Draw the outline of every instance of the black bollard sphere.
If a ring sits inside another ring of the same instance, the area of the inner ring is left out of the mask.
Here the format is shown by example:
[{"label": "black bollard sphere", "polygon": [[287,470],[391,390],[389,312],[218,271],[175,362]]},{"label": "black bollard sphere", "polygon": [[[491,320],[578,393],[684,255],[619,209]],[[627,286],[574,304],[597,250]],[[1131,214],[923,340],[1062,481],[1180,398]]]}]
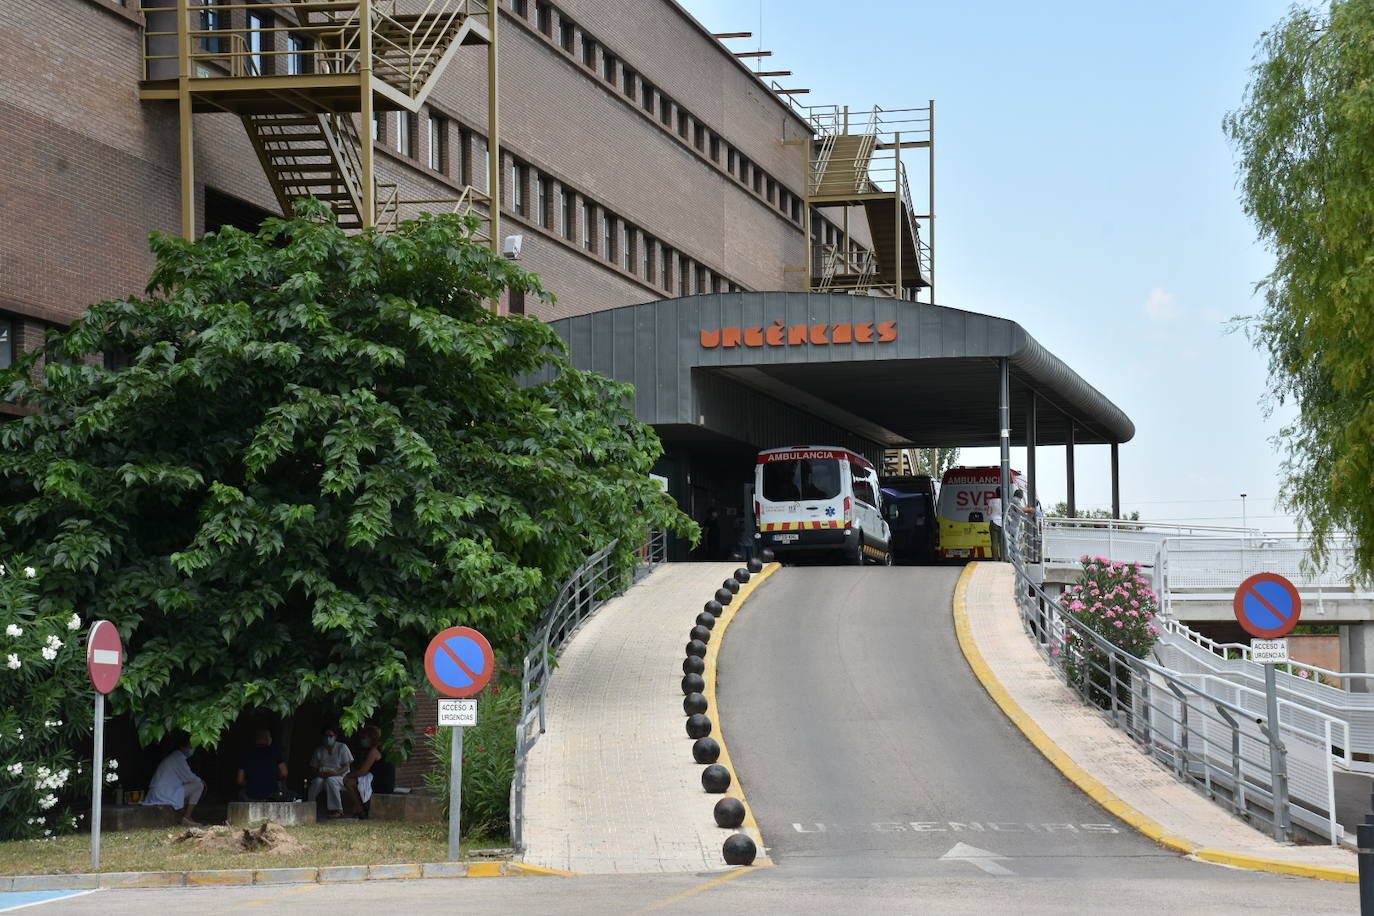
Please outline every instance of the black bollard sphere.
[{"label": "black bollard sphere", "polygon": [[711,615],[718,618],[723,612],[723,606],[718,601],[712,600],[705,603],[703,612]]},{"label": "black bollard sphere", "polygon": [[752,558],[746,563],[748,570],[752,573],[760,573],[763,568],[763,563],[760,559]]},{"label": "black bollard sphere", "polygon": [[703,769],[701,778],[704,791],[713,794],[719,794],[725,792],[730,786],[732,779],[729,769],[719,764],[713,764]]},{"label": "black bollard sphere", "polygon": [[709,642],[711,635],[711,630],[704,626],[698,625],[693,627],[689,634],[691,639],[705,643]]},{"label": "black bollard sphere", "polygon": [[747,583],[750,579],[752,575],[749,569],[742,567],[737,569],[736,569],[732,575],[733,578],[740,583]]},{"label": "black bollard sphere", "polygon": [[761,558],[764,563],[772,563],[775,559],[775,552],[770,548],[765,548],[760,555]]},{"label": "black bollard sphere", "polygon": [[722,852],[725,862],[731,865],[752,865],[758,852],[753,840],[745,834],[737,833],[727,838],[723,843]]},{"label": "black bollard sphere", "polygon": [[681,684],[683,695],[692,693],[703,692],[705,688],[705,681],[701,674],[697,673],[688,673],[682,679]]},{"label": "black bollard sphere", "polygon": [[713,811],[715,821],[720,828],[735,828],[741,825],[745,816],[745,807],[740,799],[732,797],[725,797],[717,802]]},{"label": "black bollard sphere", "polygon": [[713,629],[717,620],[716,616],[706,612],[702,612],[696,619],[696,624],[704,627],[709,630]]},{"label": "black bollard sphere", "polygon": [[723,605],[727,605],[730,604],[733,598],[733,593],[722,587],[716,591],[715,596],[716,601]]},{"label": "black bollard sphere", "polygon": [[728,578],[721,583],[723,588],[728,590],[732,594],[736,594],[740,589],[740,582],[733,578]]},{"label": "black bollard sphere", "polygon": [[695,656],[702,657],[706,654],[707,648],[706,643],[701,640],[693,638],[689,642],[686,647],[686,654]]},{"label": "black bollard sphere", "polygon": [[695,741],[692,748],[693,757],[696,762],[702,764],[713,764],[718,760],[720,753],[720,746],[714,738],[704,737]]},{"label": "black bollard sphere", "polygon": [[693,675],[700,675],[704,672],[705,664],[703,658],[695,656],[688,656],[684,659],[683,666],[683,670],[684,674]]},{"label": "black bollard sphere", "polygon": [[708,708],[708,701],[702,693],[694,692],[684,696],[683,706],[684,712],[687,716],[706,712]]},{"label": "black bollard sphere", "polygon": [[686,730],[688,737],[695,739],[703,738],[709,735],[712,729],[712,723],[709,717],[699,713],[689,716],[686,722]]}]

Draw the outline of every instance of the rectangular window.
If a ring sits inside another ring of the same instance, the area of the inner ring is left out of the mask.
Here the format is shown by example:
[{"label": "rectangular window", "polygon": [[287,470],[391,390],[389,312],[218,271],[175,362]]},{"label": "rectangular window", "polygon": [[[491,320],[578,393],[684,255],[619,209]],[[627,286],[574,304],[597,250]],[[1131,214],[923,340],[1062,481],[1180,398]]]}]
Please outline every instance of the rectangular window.
[{"label": "rectangular window", "polygon": [[697,150],[702,150],[705,145],[705,128],[700,122],[694,123],[693,134],[693,144]]},{"label": "rectangular window", "polygon": [[258,13],[249,13],[247,17],[247,25],[248,31],[247,48],[248,52],[247,61],[248,66],[247,75],[253,76],[265,74],[263,52],[266,46],[270,45],[270,36],[264,30],[269,27],[269,18],[266,14]]},{"label": "rectangular window", "polygon": [[712,293],[721,293],[721,280],[719,276],[711,273],[710,280],[710,289]]},{"label": "rectangular window", "polygon": [[751,165],[748,159],[741,155],[739,159],[739,164],[738,177],[740,181],[747,184],[749,180]]},{"label": "rectangular window", "polygon": [[678,134],[686,140],[689,134],[690,116],[684,111],[679,109],[678,114]]},{"label": "rectangular window", "polygon": [[[222,12],[206,8],[199,11],[199,30],[206,32],[214,32],[223,28]],[[224,39],[218,36],[208,35],[200,38],[200,48],[210,54],[224,54]],[[218,5],[219,0],[203,0],[203,5],[208,7]]]},{"label": "rectangular window", "polygon": [[671,291],[673,284],[673,253],[671,249],[665,246],[660,245],[662,270],[660,276],[661,284],[665,290]]},{"label": "rectangular window", "polygon": [[473,165],[473,169],[475,176],[475,181],[480,179],[480,183],[473,184],[477,189],[486,192],[490,191],[490,160],[488,154],[487,142],[485,138],[473,137],[473,155],[477,158]]},{"label": "rectangular window", "polygon": [[411,137],[411,116],[409,112],[397,111],[395,122],[395,149],[403,155],[412,156]]},{"label": "rectangular window", "polygon": [[511,0],[510,6],[514,13],[522,18],[528,17],[528,5],[527,0]]},{"label": "rectangular window", "polygon": [[638,262],[636,252],[636,233],[633,227],[626,225],[625,230],[624,259],[624,267],[629,273],[634,273],[638,266]]},{"label": "rectangular window", "polygon": [[793,196],[791,199],[791,204],[790,211],[791,219],[795,222],[800,222],[802,218],[801,209],[801,203],[798,197]]},{"label": "rectangular window", "polygon": [[727,151],[727,170],[731,175],[735,174],[737,166],[737,155],[734,148],[730,147]]},{"label": "rectangular window", "polygon": [[10,367],[14,361],[15,320],[7,316],[0,316],[0,369],[5,369]]},{"label": "rectangular window", "polygon": [[709,289],[708,279],[709,273],[706,268],[698,265],[696,272],[696,283],[695,290],[697,294],[704,294]]},{"label": "rectangular window", "polygon": [[549,228],[549,181],[542,174],[535,178],[535,192],[538,224],[542,227]]},{"label": "rectangular window", "polygon": [[655,107],[654,102],[654,97],[655,91],[653,86],[646,81],[641,81],[642,91],[642,107],[652,115]]},{"label": "rectangular window", "polygon": [[635,72],[626,67],[623,71],[623,88],[624,94],[632,99],[635,98],[637,91],[637,78]]},{"label": "rectangular window", "polygon": [[613,55],[603,52],[603,78],[613,83],[616,81],[617,67],[617,58]]},{"label": "rectangular window", "polygon": [[527,208],[526,191],[529,170],[528,166],[516,163],[512,168],[512,208],[515,213],[522,216],[527,215]]},{"label": "rectangular window", "polygon": [[382,142],[384,135],[384,124],[381,112],[374,110],[372,120],[372,135],[374,142]]},{"label": "rectangular window", "polygon": [[514,315],[526,315],[525,291],[512,289],[508,292],[508,313]]},{"label": "rectangular window", "polygon": [[653,282],[655,278],[655,243],[649,236],[644,236],[642,244],[643,254],[643,263],[642,276],[646,281]]},{"label": "rectangular window", "polygon": [[573,239],[574,197],[572,190],[564,189],[560,192],[559,205],[559,224],[561,234],[568,239]]},{"label": "rectangular window", "polygon": [[604,218],[602,255],[609,261],[614,263],[617,259],[618,220],[613,216],[606,214]]},{"label": "rectangular window", "polygon": [[446,128],[445,119],[436,115],[431,115],[428,120],[428,156],[429,166],[433,171],[445,172],[446,162],[445,152]]},{"label": "rectangular window", "polygon": [[665,97],[660,92],[660,120],[666,126],[671,126],[672,118],[672,104],[671,100]]},{"label": "rectangular window", "polygon": [[712,160],[716,162],[720,162],[720,138],[712,133],[709,139],[709,155]]},{"label": "rectangular window", "polygon": [[582,245],[587,250],[592,251],[595,247],[595,216],[594,205],[584,199],[580,208],[579,233]]},{"label": "rectangular window", "polygon": [[576,33],[575,24],[567,18],[560,17],[559,44],[567,53],[572,53],[575,45],[575,37]]},{"label": "rectangular window", "polygon": [[596,41],[584,33],[582,41],[582,60],[584,65],[589,68],[594,68],[596,63],[596,58],[597,46]]},{"label": "rectangular window", "polygon": [[689,285],[691,272],[690,263],[684,258],[679,261],[678,278],[678,296],[683,297],[690,295]]},{"label": "rectangular window", "polygon": [[754,168],[753,171],[752,181],[753,189],[756,193],[760,193],[762,189],[763,175],[762,169]]},{"label": "rectangular window", "polygon": [[536,28],[546,35],[551,35],[552,25],[552,11],[548,3],[536,2],[535,6],[536,16]]},{"label": "rectangular window", "polygon": [[313,50],[313,44],[310,39],[293,34],[287,36],[287,48],[289,53],[286,59],[288,75],[301,75],[313,72],[311,51]]},{"label": "rectangular window", "polygon": [[777,188],[775,180],[771,178],[768,178],[766,186],[766,198],[771,204],[775,199]]}]

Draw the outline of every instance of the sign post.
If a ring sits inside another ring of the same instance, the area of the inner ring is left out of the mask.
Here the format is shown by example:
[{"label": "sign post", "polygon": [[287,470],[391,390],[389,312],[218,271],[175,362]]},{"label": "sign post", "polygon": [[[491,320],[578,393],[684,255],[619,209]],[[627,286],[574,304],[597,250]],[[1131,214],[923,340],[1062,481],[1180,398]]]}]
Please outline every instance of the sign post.
[{"label": "sign post", "polygon": [[1244,580],[1238,588],[1233,599],[1233,610],[1240,625],[1256,639],[1252,640],[1252,660],[1264,665],[1266,702],[1267,732],[1270,747],[1275,839],[1281,842],[1287,841],[1291,828],[1288,804],[1287,776],[1279,730],[1275,665],[1288,662],[1287,635],[1297,626],[1301,615],[1301,599],[1296,587],[1286,578],[1276,573],[1257,573]]},{"label": "sign post", "polygon": [[122,670],[124,655],[118,631],[112,623],[102,620],[94,623],[89,631],[86,658],[88,674],[95,690],[94,711],[94,739],[92,768],[91,849],[91,871],[99,870],[104,773],[103,746],[104,706],[105,696],[118,684]]},{"label": "sign post", "polygon": [[475,725],[477,717],[477,700],[468,698],[482,692],[494,673],[494,654],[488,641],[477,630],[467,627],[451,627],[442,631],[431,640],[425,655],[425,671],[430,682],[445,699],[438,700],[438,725],[452,728],[451,747],[448,859],[455,861],[460,858],[460,827],[463,737],[463,728]]}]

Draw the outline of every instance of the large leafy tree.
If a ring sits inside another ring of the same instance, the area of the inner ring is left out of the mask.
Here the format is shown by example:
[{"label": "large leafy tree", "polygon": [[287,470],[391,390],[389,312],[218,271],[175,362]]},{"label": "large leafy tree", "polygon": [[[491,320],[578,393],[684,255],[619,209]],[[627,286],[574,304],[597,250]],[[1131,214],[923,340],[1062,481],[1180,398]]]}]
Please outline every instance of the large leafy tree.
[{"label": "large leafy tree", "polygon": [[1357,567],[1366,578],[1374,574],[1374,339],[1374,0],[1335,0],[1323,11],[1297,7],[1263,37],[1244,104],[1225,119],[1225,128],[1239,152],[1242,203],[1276,257],[1273,270],[1259,285],[1265,304],[1250,326],[1255,340],[1269,355],[1271,398],[1296,405],[1298,418],[1279,435],[1288,449],[1286,505],[1308,524],[1322,556],[1332,535],[1347,529],[1355,534]]},{"label": "large leafy tree", "polygon": [[550,591],[591,551],[618,537],[623,567],[648,526],[691,527],[647,476],[661,446],[629,408],[630,388],[569,366],[554,332],[535,320],[494,315],[483,305],[509,287],[543,296],[538,280],[470,240],[474,223],[458,217],[425,217],[389,234],[344,235],[318,203],[305,202],[296,220],[268,220],[255,235],[227,228],[194,241],[154,235],[155,268],[146,296],[99,303],[68,333],[49,339],[43,363],[23,359],[8,376],[6,397],[38,410],[0,430],[0,555],[25,555],[44,572],[33,584],[44,614],[111,618],[125,637],[130,660],[114,706],[134,715],[146,740],[180,727],[208,745],[242,713],[260,709],[286,715],[307,701],[339,704],[346,728],[409,703],[422,676],[423,647],[439,628],[460,623],[480,628],[506,658],[516,658]]}]

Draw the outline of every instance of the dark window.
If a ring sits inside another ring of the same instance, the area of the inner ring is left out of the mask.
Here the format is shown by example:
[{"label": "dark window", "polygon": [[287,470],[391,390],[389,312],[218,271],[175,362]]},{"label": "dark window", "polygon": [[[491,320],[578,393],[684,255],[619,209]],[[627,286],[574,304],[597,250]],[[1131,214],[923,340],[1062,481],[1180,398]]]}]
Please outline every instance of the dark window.
[{"label": "dark window", "polygon": [[687,297],[690,293],[689,284],[691,271],[690,264],[685,258],[680,260],[678,274],[678,282],[679,296]]},{"label": "dark window", "polygon": [[126,368],[131,365],[131,361],[127,353],[121,350],[113,350],[102,353],[102,357],[104,367],[109,370],[118,370]]},{"label": "dark window", "polygon": [[673,283],[673,254],[671,249],[665,246],[660,246],[662,255],[661,260],[662,267],[660,279],[662,285],[665,290],[671,291]]},{"label": "dark window", "polygon": [[582,246],[587,250],[591,251],[595,250],[595,212],[594,205],[584,199],[580,211],[580,223],[579,228]]},{"label": "dark window", "polygon": [[603,75],[606,80],[614,83],[616,79],[617,58],[613,55],[603,52]]},{"label": "dark window", "polygon": [[872,486],[868,480],[855,476],[852,483],[853,490],[855,499],[874,507],[877,507],[877,499]]},{"label": "dark window", "polygon": [[413,149],[412,138],[413,132],[412,113],[399,110],[396,114],[395,129],[395,149],[404,156],[413,156]]},{"label": "dark window", "polygon": [[766,198],[771,204],[775,199],[777,188],[776,181],[771,178],[767,180],[766,189]]},{"label": "dark window", "polygon": [[678,115],[678,134],[685,139],[689,134],[690,116],[684,111],[679,108]]},{"label": "dark window", "polygon": [[566,238],[573,239],[573,226],[575,201],[573,191],[564,188],[560,195],[560,217],[559,221],[561,234]]},{"label": "dark window", "polygon": [[549,181],[542,175],[538,175],[535,181],[535,194],[536,198],[535,205],[537,209],[537,220],[539,225],[546,228],[550,225],[549,200]]},{"label": "dark window", "polygon": [[627,225],[625,229],[624,262],[625,269],[629,272],[634,273],[638,267],[636,249],[637,234],[634,228]]},{"label": "dark window", "polygon": [[9,368],[13,363],[15,354],[14,345],[16,323],[13,318],[6,316],[0,316],[0,369]]},{"label": "dark window", "polygon": [[528,7],[527,0],[511,0],[511,8],[514,13],[523,18],[528,16]]},{"label": "dark window", "polygon": [[597,45],[594,39],[584,33],[582,40],[582,59],[585,66],[592,68],[595,66]]},{"label": "dark window", "polygon": [[672,118],[672,104],[671,100],[665,97],[660,92],[660,120],[666,126],[671,126]]},{"label": "dark window", "polygon": [[265,61],[263,51],[271,51],[272,33],[265,31],[271,28],[271,17],[264,13],[249,13],[247,17],[248,36],[247,41],[247,75],[261,75],[268,72],[269,66]]},{"label": "dark window", "polygon": [[[224,27],[221,11],[211,9],[201,9],[199,16],[199,28],[203,31],[217,31]],[[212,54],[223,54],[225,49],[225,42],[223,38],[218,36],[205,36],[200,39],[200,46],[206,52]],[[218,0],[204,0],[204,6],[213,6],[218,4]]]},{"label": "dark window", "polygon": [[536,16],[536,28],[540,31],[547,35],[551,34],[552,24],[552,12],[550,6],[546,3],[536,2],[535,8]]},{"label": "dark window", "polygon": [[693,134],[693,144],[698,150],[702,150],[705,145],[705,128],[699,121],[694,125]]},{"label": "dark window", "polygon": [[643,266],[642,275],[645,280],[652,282],[655,278],[655,242],[649,236],[644,236],[642,241],[643,257]]},{"label": "dark window", "polygon": [[646,81],[642,81],[642,105],[644,109],[652,114],[654,110],[654,97],[655,91],[653,86]]},{"label": "dark window", "polygon": [[734,174],[738,165],[736,152],[734,148],[730,147],[727,152],[727,170],[730,174]]},{"label": "dark window", "polygon": [[720,138],[712,133],[709,140],[709,152],[710,158],[714,161],[719,162],[720,158]]},{"label": "dark window", "polygon": [[513,289],[509,291],[508,300],[508,313],[513,314],[523,315],[526,313],[525,294],[524,290],[515,290]]},{"label": "dark window", "polygon": [[801,210],[801,201],[796,197],[792,195],[790,203],[790,211],[791,219],[795,222],[800,222],[802,217]]},{"label": "dark window", "polygon": [[738,177],[741,182],[748,183],[751,168],[751,164],[747,158],[740,155]]},{"label": "dark window", "polygon": [[517,163],[512,166],[512,208],[515,213],[522,216],[527,215],[527,202],[526,198],[529,173],[528,166]]},{"label": "dark window", "polygon": [[561,47],[567,52],[572,53],[574,49],[576,29],[573,22],[565,18],[560,18],[560,33],[559,42]]},{"label": "dark window", "polygon": [[613,216],[607,213],[604,218],[604,232],[602,254],[608,261],[615,262],[617,258],[618,220]]},{"label": "dark window", "polygon": [[429,131],[428,138],[428,163],[430,168],[439,172],[444,172],[447,165],[445,153],[445,142],[447,134],[447,126],[444,118],[437,115],[431,115],[428,120]]},{"label": "dark window", "polygon": [[762,170],[758,168],[754,168],[753,173],[753,190],[757,193],[761,192],[762,186],[763,174]]},{"label": "dark window", "polygon": [[841,485],[840,461],[833,459],[805,459],[768,462],[763,465],[762,493],[764,498],[772,502],[806,499],[832,499],[840,495]]},{"label": "dark window", "polygon": [[636,73],[627,67],[623,69],[623,92],[632,99],[635,97],[637,89],[636,78]]},{"label": "dark window", "polygon": [[287,36],[287,49],[289,53],[286,59],[288,75],[301,75],[313,72],[313,42],[308,38],[292,34]]}]

